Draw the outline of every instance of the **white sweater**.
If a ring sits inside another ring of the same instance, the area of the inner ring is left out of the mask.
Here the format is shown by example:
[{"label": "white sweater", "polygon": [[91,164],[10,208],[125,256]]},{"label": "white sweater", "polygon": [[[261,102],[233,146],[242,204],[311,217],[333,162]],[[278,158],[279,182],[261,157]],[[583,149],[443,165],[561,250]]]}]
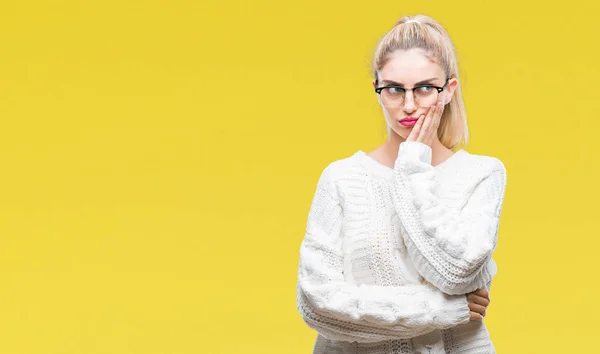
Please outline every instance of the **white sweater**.
[{"label": "white sweater", "polygon": [[305,323],[318,332],[313,354],[339,354],[478,353],[496,353],[483,321],[471,320],[465,294],[479,288],[490,289],[491,281],[497,270],[492,254],[496,247],[500,213],[506,185],[506,173],[503,163],[495,157],[472,154],[462,149],[437,166],[431,166],[431,147],[418,142],[402,142],[393,168],[383,165],[359,150],[351,156],[329,163],[321,173],[308,215],[306,232],[301,244],[297,288],[297,307]]}]

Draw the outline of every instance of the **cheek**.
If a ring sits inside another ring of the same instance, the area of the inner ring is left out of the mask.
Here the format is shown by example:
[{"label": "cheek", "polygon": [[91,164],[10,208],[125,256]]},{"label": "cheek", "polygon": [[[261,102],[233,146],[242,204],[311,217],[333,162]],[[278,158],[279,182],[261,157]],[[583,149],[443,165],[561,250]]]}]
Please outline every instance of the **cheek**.
[{"label": "cheek", "polygon": [[405,140],[410,134],[412,128],[401,126],[397,121],[398,117],[402,114],[401,111],[389,111],[385,108],[383,111],[385,119],[387,124],[395,134],[399,136]]},{"label": "cheek", "polygon": [[402,110],[396,109],[383,108],[383,111],[385,118],[388,122],[388,123],[392,123],[400,117],[401,111]]}]

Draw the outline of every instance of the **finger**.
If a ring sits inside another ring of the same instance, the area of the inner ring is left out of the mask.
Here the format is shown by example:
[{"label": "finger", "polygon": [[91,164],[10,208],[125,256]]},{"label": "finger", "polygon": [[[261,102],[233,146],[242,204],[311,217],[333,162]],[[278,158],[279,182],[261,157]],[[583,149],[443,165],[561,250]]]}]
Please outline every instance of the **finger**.
[{"label": "finger", "polygon": [[420,133],[420,129],[421,130],[424,118],[424,115],[421,115],[413,127],[409,136],[407,139],[409,141],[415,141],[418,137]]},{"label": "finger", "polygon": [[469,308],[473,311],[478,311],[476,312],[482,313],[486,311],[487,307],[487,306],[479,304],[472,302],[468,302],[468,304]]},{"label": "finger", "polygon": [[479,320],[479,321],[483,319],[483,317],[480,313],[474,312],[470,312],[470,320]]},{"label": "finger", "polygon": [[475,292],[476,294],[486,298],[489,300],[489,292],[485,289],[477,289]]},{"label": "finger", "polygon": [[474,294],[470,294],[466,296],[468,301],[479,305],[486,306],[486,307],[490,305],[490,300],[487,299],[487,298]]},{"label": "finger", "polygon": [[474,294],[469,294],[467,297],[468,301],[471,302],[484,306],[488,306],[490,302],[487,298],[479,296],[480,295]]},{"label": "finger", "polygon": [[439,100],[436,104],[438,109],[438,113],[440,117],[442,112],[443,113],[444,104],[442,100]]},{"label": "finger", "polygon": [[435,110],[435,106],[431,106],[428,111],[426,115],[419,135],[418,138],[419,141],[423,141],[426,140],[429,135],[430,128],[431,126],[431,122],[434,118]]},{"label": "finger", "polygon": [[477,304],[471,303],[469,303],[469,309],[474,312],[476,312],[480,314],[482,314],[486,312],[486,307]]},{"label": "finger", "polygon": [[444,106],[441,100],[438,102],[437,103],[435,125],[437,131],[437,125],[438,127],[441,121],[441,118],[443,114]]}]

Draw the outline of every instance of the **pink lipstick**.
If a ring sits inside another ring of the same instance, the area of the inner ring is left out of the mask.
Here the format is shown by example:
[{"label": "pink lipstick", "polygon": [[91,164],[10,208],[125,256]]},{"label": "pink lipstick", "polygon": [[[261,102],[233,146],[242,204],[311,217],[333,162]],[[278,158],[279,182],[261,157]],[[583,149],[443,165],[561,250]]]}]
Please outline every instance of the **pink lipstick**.
[{"label": "pink lipstick", "polygon": [[418,119],[419,118],[411,117],[407,117],[400,120],[399,121],[400,124],[407,127],[411,127],[415,125]]}]

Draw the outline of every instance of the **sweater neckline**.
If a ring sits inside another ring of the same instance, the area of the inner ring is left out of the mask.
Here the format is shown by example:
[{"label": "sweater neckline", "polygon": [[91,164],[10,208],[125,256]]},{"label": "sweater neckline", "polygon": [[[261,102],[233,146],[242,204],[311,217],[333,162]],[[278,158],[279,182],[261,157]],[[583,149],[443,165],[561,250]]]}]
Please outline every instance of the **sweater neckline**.
[{"label": "sweater neckline", "polygon": [[[372,157],[362,150],[358,150],[354,155],[362,162],[364,166],[369,168],[369,170],[376,174],[380,176],[387,177],[393,176],[394,172],[394,168],[385,165],[376,160]],[[442,170],[453,163],[451,162],[456,159],[458,155],[460,155],[467,152],[461,148],[455,152],[449,157],[437,165],[433,167],[438,170]]]}]

